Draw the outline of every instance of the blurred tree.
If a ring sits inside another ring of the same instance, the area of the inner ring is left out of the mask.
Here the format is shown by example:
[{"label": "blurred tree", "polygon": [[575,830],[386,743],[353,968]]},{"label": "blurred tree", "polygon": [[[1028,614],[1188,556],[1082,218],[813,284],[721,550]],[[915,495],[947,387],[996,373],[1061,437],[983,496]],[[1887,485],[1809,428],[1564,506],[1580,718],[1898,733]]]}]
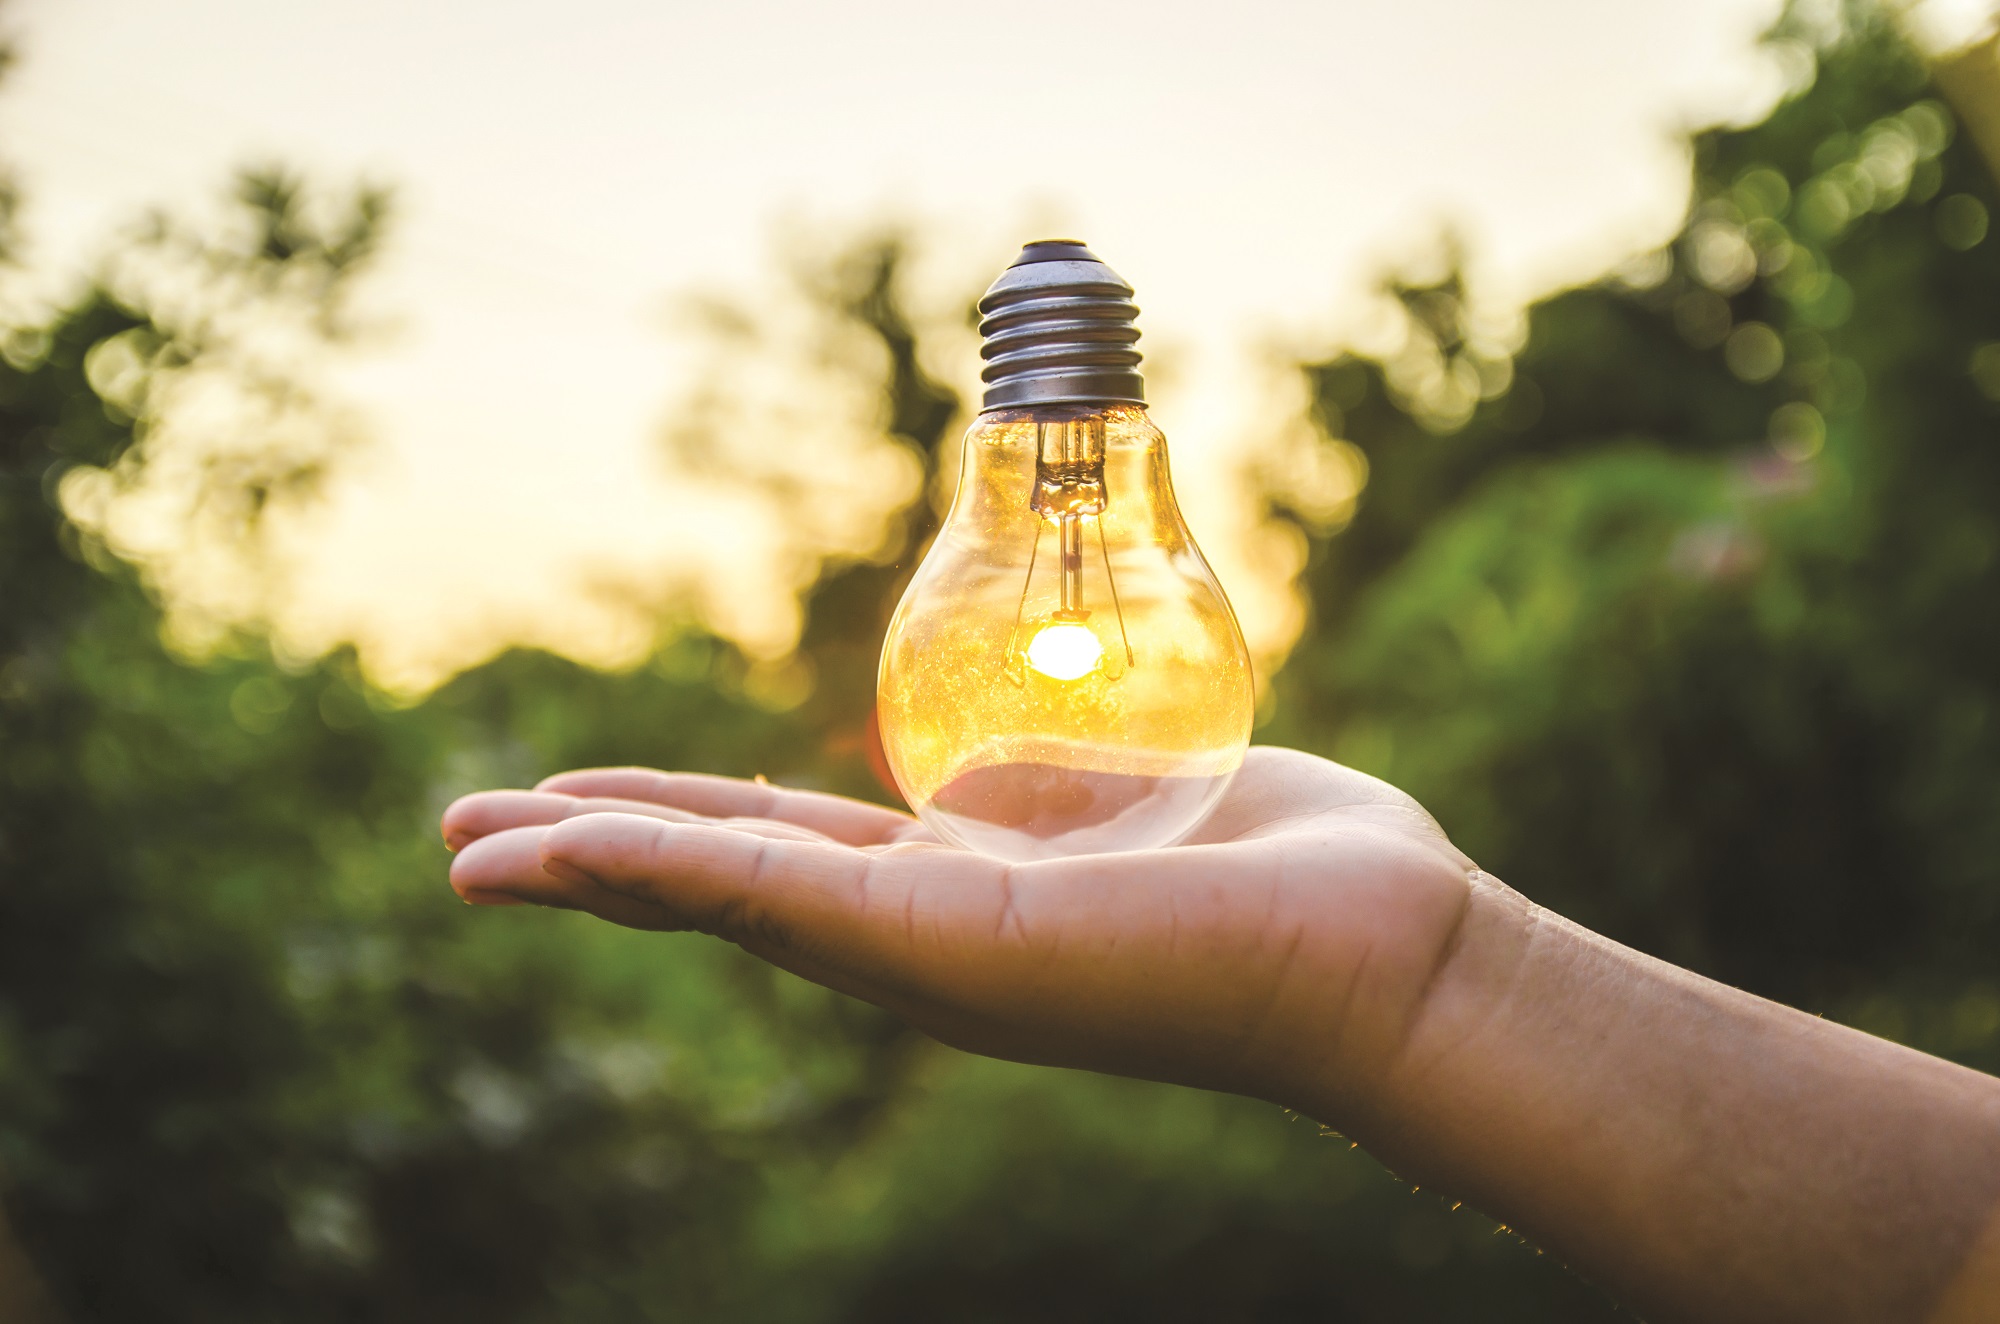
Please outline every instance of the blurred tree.
[{"label": "blurred tree", "polygon": [[[901,803],[886,765],[874,719],[874,698],[881,644],[890,616],[940,521],[932,499],[941,465],[957,461],[946,449],[964,412],[957,393],[927,373],[898,279],[905,261],[905,243],[894,237],[859,246],[829,268],[818,296],[877,340],[886,366],[881,431],[914,460],[921,475],[917,498],[898,511],[875,558],[847,564],[822,574],[806,596],[807,622],[799,645],[825,680],[805,716],[835,733],[843,748],[859,752],[873,774],[875,796]],[[858,777],[843,788],[865,795]]]},{"label": "blurred tree", "polygon": [[1349,527],[1317,536],[1306,584],[1318,626],[1279,680],[1279,737],[1334,751],[1413,790],[1485,864],[1568,915],[1718,977],[1990,1066],[2000,1039],[1989,951],[2000,901],[1991,866],[2000,806],[2000,563],[2000,461],[1989,442],[2000,407],[2000,250],[1985,237],[1994,181],[1915,53],[1873,9],[1853,6],[1830,32],[1788,18],[1772,38],[1817,59],[1818,79],[1757,126],[1698,137],[1692,215],[1675,242],[1625,275],[1538,304],[1517,356],[1468,348],[1458,281],[1392,290],[1407,312],[1411,360],[1443,366],[1427,375],[1344,355],[1310,369],[1328,445],[1357,449],[1370,478]]},{"label": "blurred tree", "polygon": [[939,469],[956,463],[956,429],[966,416],[958,393],[935,377],[924,351],[943,329],[914,312],[904,278],[912,253],[908,235],[890,231],[862,235],[831,249],[791,242],[778,310],[710,296],[692,307],[715,352],[704,388],[678,412],[664,439],[675,468],[751,490],[763,498],[815,565],[802,593],[804,620],[792,665],[800,704],[793,719],[816,734],[817,766],[789,769],[817,786],[899,803],[872,721],[880,644],[890,615],[938,523]]},{"label": "blurred tree", "polygon": [[[645,671],[608,677],[542,655],[510,654],[406,712],[369,690],[350,656],[280,668],[252,628],[200,630],[197,657],[168,650],[146,570],[113,553],[121,499],[168,496],[218,552],[254,567],[271,508],[309,499],[342,434],[294,426],[319,406],[280,378],[267,350],[274,327],[343,336],[342,298],[370,256],[385,204],[367,192],[340,203],[272,175],[245,177],[230,222],[214,235],[155,224],[104,282],[45,327],[12,332],[0,373],[0,797],[0,1181],[22,1242],[73,1319],[628,1317],[637,1308],[604,1285],[662,1256],[674,1272],[646,1284],[644,1314],[729,1295],[743,1216],[764,1167],[845,1143],[908,1055],[909,1035],[884,1017],[705,944],[659,943],[585,924],[466,924],[443,890],[434,815],[454,792],[588,762],[638,761],[784,772],[818,756],[810,730],[743,697],[744,660],[699,633],[668,640]],[[168,406],[193,376],[247,398],[242,436],[184,435]],[[574,1306],[575,1292],[613,1292],[597,1307]]]}]

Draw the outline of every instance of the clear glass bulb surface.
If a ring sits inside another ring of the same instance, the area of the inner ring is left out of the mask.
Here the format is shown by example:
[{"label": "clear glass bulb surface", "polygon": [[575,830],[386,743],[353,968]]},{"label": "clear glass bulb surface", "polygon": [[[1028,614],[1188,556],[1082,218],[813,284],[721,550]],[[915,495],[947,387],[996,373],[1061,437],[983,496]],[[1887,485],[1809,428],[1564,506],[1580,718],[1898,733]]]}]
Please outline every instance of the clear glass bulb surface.
[{"label": "clear glass bulb surface", "polygon": [[1240,763],[1250,738],[1255,703],[1247,651],[1227,600],[1185,526],[1171,487],[1164,437],[1140,405],[1060,405],[982,413],[966,435],[959,487],[952,509],[893,617],[882,655],[877,713],[889,767],[917,815],[945,841],[1011,860],[1159,847],[1181,839],[1208,814]]}]

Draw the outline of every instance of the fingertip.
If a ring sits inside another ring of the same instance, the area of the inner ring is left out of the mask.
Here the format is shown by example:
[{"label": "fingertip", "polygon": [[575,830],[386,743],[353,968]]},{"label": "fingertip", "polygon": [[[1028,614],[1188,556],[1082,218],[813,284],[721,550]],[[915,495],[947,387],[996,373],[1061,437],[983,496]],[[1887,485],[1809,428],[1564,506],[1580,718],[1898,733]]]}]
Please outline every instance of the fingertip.
[{"label": "fingertip", "polygon": [[447,882],[463,900],[470,893],[481,889],[469,878],[468,857],[460,852],[450,862],[447,873]]},{"label": "fingertip", "polygon": [[459,797],[446,807],[440,818],[439,826],[441,835],[448,849],[456,853],[477,836],[466,826],[464,805],[473,797],[468,795]]},{"label": "fingertip", "polygon": [[496,817],[495,806],[507,806],[527,793],[503,790],[484,790],[460,796],[447,806],[440,818],[440,829],[447,846],[455,852],[509,824]]},{"label": "fingertip", "polygon": [[531,887],[543,880],[538,859],[539,839],[546,829],[539,826],[524,826],[488,833],[469,843],[452,858],[447,875],[452,887],[462,895],[468,892]]}]

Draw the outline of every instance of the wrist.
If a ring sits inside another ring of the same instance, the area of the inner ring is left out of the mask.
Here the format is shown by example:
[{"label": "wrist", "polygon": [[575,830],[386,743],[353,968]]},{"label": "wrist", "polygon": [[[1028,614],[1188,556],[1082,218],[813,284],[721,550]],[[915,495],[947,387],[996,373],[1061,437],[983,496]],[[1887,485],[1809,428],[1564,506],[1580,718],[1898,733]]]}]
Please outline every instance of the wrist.
[{"label": "wrist", "polygon": [[1431,1113],[1460,1091],[1446,1079],[1464,1071],[1465,1048],[1493,1030],[1495,1018],[1505,1013],[1521,985],[1540,924],[1570,927],[1481,870],[1454,868],[1447,887],[1423,888],[1452,894],[1447,914],[1434,904],[1425,926],[1437,935],[1419,947],[1420,957],[1401,964],[1384,960],[1380,944],[1365,952],[1350,983],[1326,992],[1323,1005],[1338,1010],[1301,1038],[1319,1051],[1297,1055],[1285,1088],[1268,1096],[1365,1144],[1380,1157],[1417,1116]]},{"label": "wrist", "polygon": [[1445,1174],[1433,1172],[1438,1135],[1455,1127],[1463,1110],[1479,1108],[1479,1081],[1501,1064],[1488,1060],[1513,1038],[1508,1023],[1526,1012],[1521,995],[1534,981],[1533,968],[1549,956],[1548,947],[1570,941],[1574,927],[1480,870],[1466,875],[1463,909],[1428,970],[1368,1053],[1343,1054],[1342,1070],[1322,1073],[1308,1083],[1299,1110],[1340,1130],[1400,1171],[1430,1182]]}]

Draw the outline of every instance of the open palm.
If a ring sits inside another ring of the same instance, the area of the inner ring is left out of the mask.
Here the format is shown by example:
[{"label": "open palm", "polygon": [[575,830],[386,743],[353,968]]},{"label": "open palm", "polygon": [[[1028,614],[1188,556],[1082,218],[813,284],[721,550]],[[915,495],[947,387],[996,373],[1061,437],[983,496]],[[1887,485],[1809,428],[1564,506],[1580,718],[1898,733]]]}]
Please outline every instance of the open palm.
[{"label": "open palm", "polygon": [[1472,866],[1414,801],[1381,781],[1297,751],[1256,747],[1211,816],[1186,844],[1158,850],[1011,864],[941,844],[911,816],[844,798],[713,776],[628,769],[570,771],[527,791],[492,791],[461,798],[443,816],[455,888],[471,903],[528,903],[579,909],[630,927],[709,932],[799,975],[887,1008],[943,1042],[989,1055],[1202,1085],[1304,1105],[1385,1070],[1403,1041],[1467,903]]}]

